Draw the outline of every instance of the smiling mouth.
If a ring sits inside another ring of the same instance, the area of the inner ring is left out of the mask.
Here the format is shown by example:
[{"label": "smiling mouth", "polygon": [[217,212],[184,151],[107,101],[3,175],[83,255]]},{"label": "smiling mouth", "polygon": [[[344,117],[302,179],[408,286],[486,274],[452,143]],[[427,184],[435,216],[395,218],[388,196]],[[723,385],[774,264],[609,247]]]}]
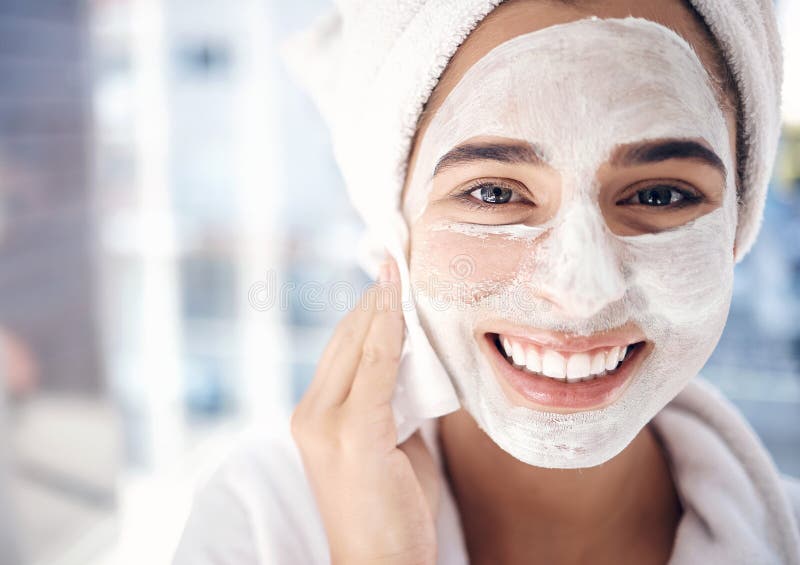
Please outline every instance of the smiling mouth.
[{"label": "smiling mouth", "polygon": [[486,334],[502,357],[514,368],[532,376],[544,377],[566,383],[576,383],[606,378],[617,374],[622,371],[644,346],[645,342],[641,341],[605,347],[601,347],[581,352],[565,352],[524,342],[514,337],[500,334]]}]

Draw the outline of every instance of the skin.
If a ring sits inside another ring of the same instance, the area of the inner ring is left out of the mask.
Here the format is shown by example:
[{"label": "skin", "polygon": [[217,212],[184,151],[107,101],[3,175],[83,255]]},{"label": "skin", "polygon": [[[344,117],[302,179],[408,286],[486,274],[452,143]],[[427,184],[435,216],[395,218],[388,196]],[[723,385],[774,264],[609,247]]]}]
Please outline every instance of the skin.
[{"label": "skin", "polygon": [[[396,267],[389,261],[382,267],[381,286],[366,294],[359,306],[340,323],[318,366],[315,378],[292,416],[292,434],[298,447],[327,532],[333,564],[435,564],[437,551],[434,521],[440,497],[436,466],[418,434],[397,447],[391,403],[402,342],[402,317],[397,298],[400,292]],[[654,430],[647,425],[625,450],[604,465],[578,470],[545,469],[529,466],[508,455],[478,428],[471,416],[462,410],[440,418],[439,439],[449,486],[456,500],[471,564],[524,563],[666,563],[671,551],[682,510],[664,451]],[[459,48],[433,94],[420,123],[409,164],[412,171],[419,145],[431,116],[467,69],[495,46],[517,35],[593,15],[605,18],[636,15],[670,26],[691,43],[713,75],[722,77],[722,68],[702,26],[682,2],[661,0],[616,0],[561,2],[513,0],[493,11]],[[611,160],[598,173],[601,209],[611,230],[620,234],[656,231],[687,222],[718,207],[720,198],[718,173],[704,164],[683,160],[626,168]],[[537,222],[559,206],[559,179],[545,169],[516,164],[514,170],[489,170],[473,164],[473,170],[448,169],[447,175],[511,178],[523,185],[535,175],[543,210],[516,206],[495,223]],[[638,181],[661,177],[685,179],[707,198],[701,204],[670,214],[618,204]],[[448,214],[464,213],[445,197],[459,180],[452,176],[436,182],[425,214],[411,227],[410,260],[414,279],[415,251],[424,244],[428,225]],[[734,106],[721,90],[719,98],[728,118],[731,147],[735,150],[736,135]]]}]

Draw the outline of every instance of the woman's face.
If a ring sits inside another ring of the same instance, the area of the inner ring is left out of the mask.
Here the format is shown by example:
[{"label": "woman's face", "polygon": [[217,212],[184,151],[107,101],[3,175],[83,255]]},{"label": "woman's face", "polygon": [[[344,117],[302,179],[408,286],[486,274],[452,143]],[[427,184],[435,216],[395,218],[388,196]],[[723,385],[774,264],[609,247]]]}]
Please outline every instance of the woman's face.
[{"label": "woman's face", "polygon": [[[410,228],[410,274],[421,322],[455,385],[462,404],[500,446],[524,462],[547,467],[584,467],[599,464],[620,452],[638,432],[702,367],[719,339],[730,306],[736,214],[733,114],[720,107],[723,96],[713,85],[706,68],[715,69],[696,23],[680,4],[659,2],[662,15],[637,1],[638,13],[650,20],[584,20],[585,16],[616,17],[622,2],[593,6],[588,13],[550,3],[516,2],[501,8],[461,47],[431,103],[427,119],[419,133],[410,165],[403,211]],[[684,32],[682,36],[697,39],[696,55],[684,40],[651,20]]]}]

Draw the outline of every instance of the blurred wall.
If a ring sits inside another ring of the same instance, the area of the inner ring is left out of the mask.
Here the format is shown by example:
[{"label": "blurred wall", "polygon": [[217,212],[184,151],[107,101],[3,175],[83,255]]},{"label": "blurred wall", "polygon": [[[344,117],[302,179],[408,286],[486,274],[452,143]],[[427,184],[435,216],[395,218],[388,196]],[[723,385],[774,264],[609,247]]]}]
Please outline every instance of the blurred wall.
[{"label": "blurred wall", "polygon": [[97,317],[96,243],[91,178],[91,92],[86,3],[76,0],[42,1],[0,0],[0,161],[0,340],[4,435],[9,450],[4,450],[0,473],[5,479],[2,530],[13,529],[14,552],[2,556],[3,565],[33,562],[56,555],[113,512],[115,493],[115,437],[112,433],[114,418],[107,399],[99,355]]},{"label": "blurred wall", "polygon": [[84,3],[77,0],[34,2],[22,0],[0,0],[0,128],[0,174],[2,178],[3,212],[0,245],[0,325],[13,336],[13,348],[25,348],[37,367],[41,386],[51,390],[78,390],[97,393],[102,387],[96,347],[94,247],[88,150],[90,141],[88,65]]}]

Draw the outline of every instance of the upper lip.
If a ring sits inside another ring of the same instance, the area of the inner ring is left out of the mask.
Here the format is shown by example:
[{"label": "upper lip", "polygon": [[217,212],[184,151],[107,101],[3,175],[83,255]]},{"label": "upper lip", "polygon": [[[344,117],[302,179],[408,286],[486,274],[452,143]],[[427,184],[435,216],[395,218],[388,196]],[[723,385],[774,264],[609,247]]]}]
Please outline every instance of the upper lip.
[{"label": "upper lip", "polygon": [[515,325],[508,322],[497,322],[491,324],[491,330],[488,323],[480,332],[484,334],[491,333],[498,334],[545,348],[563,352],[573,353],[590,351],[594,349],[628,345],[645,341],[645,337],[641,329],[634,322],[628,322],[621,326],[586,336],[520,326]]}]

